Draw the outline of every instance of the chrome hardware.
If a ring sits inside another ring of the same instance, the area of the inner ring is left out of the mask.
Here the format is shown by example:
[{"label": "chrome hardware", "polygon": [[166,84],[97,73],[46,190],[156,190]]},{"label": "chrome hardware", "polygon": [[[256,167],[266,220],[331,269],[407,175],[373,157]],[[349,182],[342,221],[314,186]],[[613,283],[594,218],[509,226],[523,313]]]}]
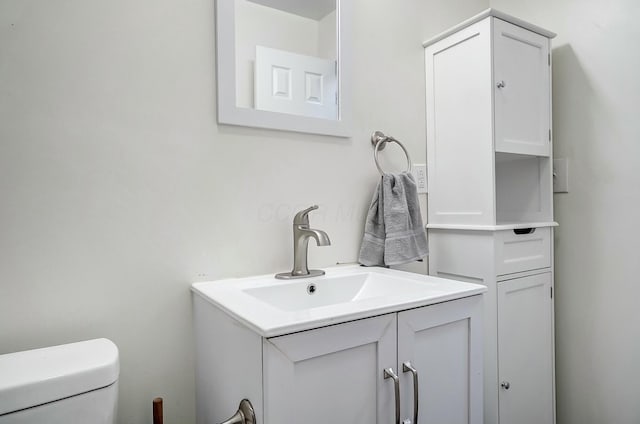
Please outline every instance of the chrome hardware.
[{"label": "chrome hardware", "polygon": [[326,273],[321,270],[309,270],[307,263],[307,255],[309,238],[314,238],[318,246],[326,246],[331,244],[328,235],[323,231],[309,228],[309,222],[308,213],[319,208],[316,204],[297,213],[294,218],[293,224],[294,260],[293,271],[276,274],[275,278],[280,279],[286,279],[305,278],[323,275]]},{"label": "chrome hardware", "polygon": [[254,409],[250,401],[244,398],[240,403],[238,410],[232,417],[220,424],[256,424],[256,421]]},{"label": "chrome hardware", "polygon": [[412,366],[411,362],[408,361],[403,363],[403,373],[411,372],[413,379],[413,386],[414,408],[414,414],[413,423],[418,424],[419,397],[418,374],[416,369]]},{"label": "chrome hardware", "polygon": [[384,379],[392,378],[394,383],[395,399],[395,423],[400,424],[400,395],[399,378],[394,372],[392,368],[388,368],[383,370]]},{"label": "chrome hardware", "polygon": [[383,150],[386,146],[387,142],[396,140],[386,136],[383,132],[379,131],[374,131],[371,136],[371,143],[374,147],[379,144],[380,144],[380,146],[378,150]]},{"label": "chrome hardware", "polygon": [[506,83],[502,80],[498,82],[496,86],[497,86],[497,88],[501,89],[506,87]]},{"label": "chrome hardware", "polygon": [[410,172],[412,167],[412,163],[408,152],[404,145],[401,142],[394,138],[386,135],[380,131],[375,131],[371,137],[371,142],[374,147],[374,158],[376,166],[380,173],[381,174],[385,174],[380,165],[378,159],[378,153],[386,147],[386,143],[390,142],[394,142],[398,144],[402,149],[406,155],[407,163],[407,168],[406,172]]},{"label": "chrome hardware", "polygon": [[504,381],[501,383],[501,387],[506,390],[509,390],[510,388],[510,383],[506,381]]},{"label": "chrome hardware", "polygon": [[309,207],[308,208],[298,212],[295,216],[293,221],[293,225],[309,225],[309,220],[308,215],[311,211],[319,209],[319,205],[313,205]]}]

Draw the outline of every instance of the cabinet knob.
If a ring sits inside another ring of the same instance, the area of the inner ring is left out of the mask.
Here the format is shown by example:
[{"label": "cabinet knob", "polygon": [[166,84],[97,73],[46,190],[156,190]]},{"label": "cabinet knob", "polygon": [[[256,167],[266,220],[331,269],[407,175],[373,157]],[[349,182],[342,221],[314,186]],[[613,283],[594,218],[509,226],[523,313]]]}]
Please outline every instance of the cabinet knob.
[{"label": "cabinet knob", "polygon": [[501,387],[506,390],[509,390],[510,388],[510,383],[506,381],[504,381],[501,383]]},{"label": "cabinet knob", "polygon": [[502,80],[500,81],[496,84],[497,88],[500,88],[501,89],[506,87],[506,83]]}]

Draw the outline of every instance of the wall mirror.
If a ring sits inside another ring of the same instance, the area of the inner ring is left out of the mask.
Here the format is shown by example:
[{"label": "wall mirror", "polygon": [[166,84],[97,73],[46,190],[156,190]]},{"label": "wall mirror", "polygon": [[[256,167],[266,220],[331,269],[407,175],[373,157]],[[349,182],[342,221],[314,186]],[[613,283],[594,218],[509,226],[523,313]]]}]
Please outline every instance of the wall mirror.
[{"label": "wall mirror", "polygon": [[350,21],[351,0],[216,0],[218,117],[218,123],[346,137],[350,136],[351,105],[350,86],[350,73],[351,41],[345,23]]}]

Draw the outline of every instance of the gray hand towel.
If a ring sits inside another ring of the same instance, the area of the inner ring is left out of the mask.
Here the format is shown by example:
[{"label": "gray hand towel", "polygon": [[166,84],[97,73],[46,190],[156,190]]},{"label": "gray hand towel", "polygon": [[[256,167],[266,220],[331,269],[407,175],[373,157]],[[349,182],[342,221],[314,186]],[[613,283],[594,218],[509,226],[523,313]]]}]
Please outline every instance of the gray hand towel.
[{"label": "gray hand towel", "polygon": [[365,224],[365,229],[358,261],[365,266],[384,266],[385,232],[383,190],[383,180],[382,177],[379,181],[373,196],[371,204],[367,213]]},{"label": "gray hand towel", "polygon": [[400,174],[390,174],[383,176],[384,214],[385,228],[385,247],[384,260],[386,265],[396,265],[411,262],[425,257],[428,253],[426,234],[422,221],[419,204],[416,184],[411,173],[404,172]]},{"label": "gray hand towel", "polygon": [[403,264],[421,259],[428,254],[426,235],[422,222],[419,205],[416,185],[412,175],[406,171],[400,174],[384,174],[379,183],[368,212],[365,227],[365,231],[358,261],[365,266],[386,266]]}]

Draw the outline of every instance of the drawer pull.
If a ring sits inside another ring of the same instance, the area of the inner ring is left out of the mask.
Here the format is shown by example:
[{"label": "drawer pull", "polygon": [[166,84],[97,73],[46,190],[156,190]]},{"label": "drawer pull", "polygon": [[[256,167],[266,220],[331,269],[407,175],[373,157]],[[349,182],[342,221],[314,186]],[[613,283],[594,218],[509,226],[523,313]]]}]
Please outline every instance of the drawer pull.
[{"label": "drawer pull", "polygon": [[536,229],[534,228],[520,228],[518,229],[514,229],[513,232],[517,235],[523,235],[530,234],[534,233]]}]

